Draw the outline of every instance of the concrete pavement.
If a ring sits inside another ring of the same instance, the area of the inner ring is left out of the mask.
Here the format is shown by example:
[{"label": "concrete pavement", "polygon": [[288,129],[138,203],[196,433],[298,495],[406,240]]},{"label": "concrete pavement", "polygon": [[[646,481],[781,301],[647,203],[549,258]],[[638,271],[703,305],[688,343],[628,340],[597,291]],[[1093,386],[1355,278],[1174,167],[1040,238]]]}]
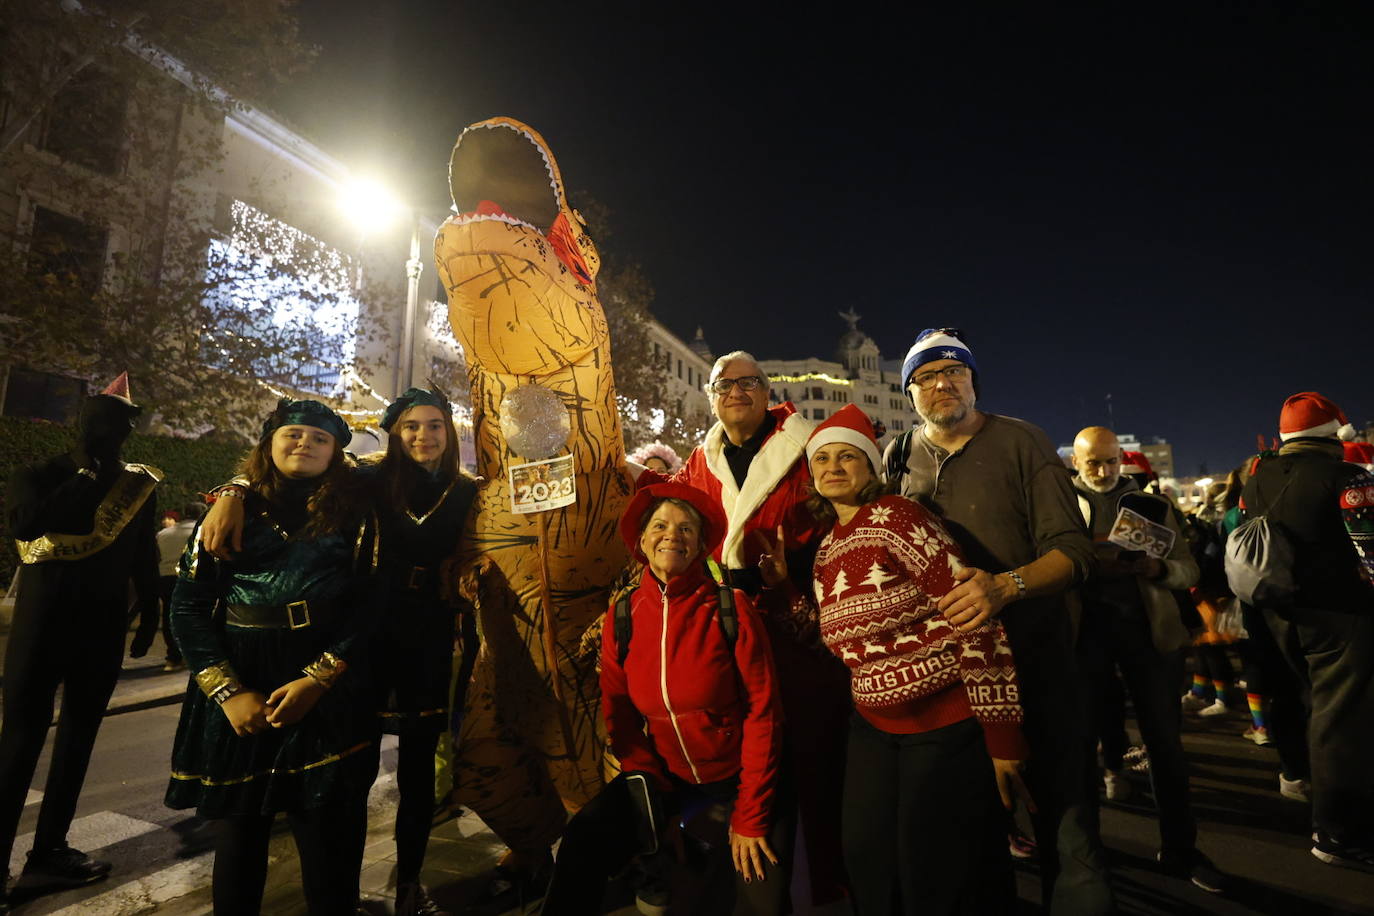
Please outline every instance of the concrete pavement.
[{"label": "concrete pavement", "polygon": [[[1217,719],[1185,718],[1185,745],[1192,768],[1194,804],[1200,828],[1199,845],[1237,884],[1225,898],[1207,894],[1184,881],[1159,874],[1152,863],[1159,835],[1145,782],[1128,802],[1102,806],[1103,836],[1112,853],[1115,880],[1122,911],[1129,914],[1374,914],[1374,875],[1323,866],[1309,854],[1308,805],[1282,799],[1277,792],[1277,755],[1239,737],[1247,721],[1240,709]],[[124,863],[108,881],[85,889],[32,898],[17,908],[16,916],[62,913],[129,914],[153,912],[175,915],[209,913],[212,857],[202,821],[160,807],[167,750],[178,704],[190,680],[186,672],[162,673],[162,647],[156,643],[147,659],[127,660],[110,712],[133,725],[134,736],[118,740],[110,722],[102,732],[102,742],[123,740],[143,762],[145,780],[129,789],[140,797],[118,803],[107,789],[86,793],[96,810],[82,810],[71,840],[73,844]],[[442,905],[467,913],[504,847],[476,816],[469,813],[440,825],[434,833],[424,878]],[[367,906],[377,916],[390,912],[395,848],[389,836],[396,803],[394,743],[386,742],[383,753],[383,771],[373,792],[362,885]],[[290,915],[305,912],[299,891],[299,866],[285,825],[273,838],[265,913]],[[1037,912],[1038,889],[1033,862],[1018,872],[1024,912]],[[33,797],[38,795],[46,768],[44,763],[35,777]],[[158,844],[177,850],[158,858],[153,849]],[[482,916],[494,916],[499,910],[487,907]]]}]

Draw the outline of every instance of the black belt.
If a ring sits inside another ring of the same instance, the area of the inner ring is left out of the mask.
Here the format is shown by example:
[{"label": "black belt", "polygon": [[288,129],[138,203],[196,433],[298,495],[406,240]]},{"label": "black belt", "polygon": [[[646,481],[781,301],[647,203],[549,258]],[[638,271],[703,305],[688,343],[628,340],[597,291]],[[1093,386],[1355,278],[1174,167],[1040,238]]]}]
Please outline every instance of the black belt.
[{"label": "black belt", "polygon": [[227,604],[225,624],[247,628],[280,629],[284,628],[299,629],[327,622],[338,605],[335,601],[315,601],[301,600],[278,606],[251,606]]},{"label": "black belt", "polygon": [[402,571],[400,578],[403,587],[412,591],[421,591],[433,589],[437,584],[433,569],[420,566],[414,566]]}]

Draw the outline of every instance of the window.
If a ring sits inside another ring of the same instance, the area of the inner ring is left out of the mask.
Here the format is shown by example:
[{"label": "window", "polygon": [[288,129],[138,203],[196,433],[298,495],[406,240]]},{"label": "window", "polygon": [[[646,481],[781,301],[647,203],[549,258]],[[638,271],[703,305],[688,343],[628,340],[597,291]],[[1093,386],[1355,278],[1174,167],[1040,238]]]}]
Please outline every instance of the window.
[{"label": "window", "polygon": [[810,390],[809,399],[814,400],[824,400],[824,390],[820,387],[812,387]]},{"label": "window", "polygon": [[42,148],[66,160],[104,174],[116,174],[122,171],[124,154],[124,127],[128,96],[127,87],[110,73],[98,67],[88,65],[76,73],[59,91],[48,108],[41,144]]},{"label": "window", "polygon": [[827,415],[825,408],[814,408],[812,411],[812,418],[816,420],[824,420]]},{"label": "window", "polygon": [[93,296],[99,291],[104,270],[108,233],[103,229],[43,207],[35,207],[28,262],[30,273],[37,276],[52,275],[61,283],[78,285],[86,294]]},{"label": "window", "polygon": [[683,364],[680,358],[676,360],[677,368],[676,374],[678,379],[683,379]]},{"label": "window", "polygon": [[85,384],[80,380],[64,376],[14,367],[10,369],[5,387],[3,413],[9,416],[40,418],[63,424],[75,423],[85,392]]}]

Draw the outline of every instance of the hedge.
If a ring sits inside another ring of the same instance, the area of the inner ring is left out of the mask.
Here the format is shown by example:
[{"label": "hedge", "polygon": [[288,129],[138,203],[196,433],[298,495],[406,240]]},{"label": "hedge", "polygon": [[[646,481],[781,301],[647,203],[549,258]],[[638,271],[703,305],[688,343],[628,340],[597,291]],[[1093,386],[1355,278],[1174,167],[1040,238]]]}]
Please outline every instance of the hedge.
[{"label": "hedge", "polygon": [[[179,511],[186,503],[198,500],[204,491],[230,477],[245,447],[210,437],[192,440],[133,433],[121,453],[125,461],[148,464],[161,470],[165,476],[155,492],[159,512],[170,509]],[[0,552],[0,594],[7,587],[18,564],[18,555],[8,528],[4,501],[11,469],[41,462],[72,447],[75,437],[72,429],[41,420],[0,416],[0,531],[4,545]]]}]

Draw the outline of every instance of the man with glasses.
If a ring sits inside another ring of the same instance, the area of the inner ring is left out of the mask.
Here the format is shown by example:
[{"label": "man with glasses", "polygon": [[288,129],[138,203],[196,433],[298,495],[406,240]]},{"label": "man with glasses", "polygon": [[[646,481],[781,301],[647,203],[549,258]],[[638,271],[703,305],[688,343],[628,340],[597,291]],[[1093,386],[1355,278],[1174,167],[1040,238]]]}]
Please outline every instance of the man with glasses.
[{"label": "man with glasses", "polygon": [[[787,724],[783,765],[774,817],[788,817],[794,804],[800,811],[810,867],[812,903],[823,904],[843,895],[839,842],[839,806],[843,774],[843,741],[849,713],[848,670],[820,642],[810,580],[814,552],[825,529],[804,505],[812,493],[804,448],[814,427],[788,402],[769,408],[770,382],[751,354],[736,350],[717,359],[704,387],[717,421],[673,479],[694,486],[719,501],[729,526],[716,558],[728,570],[732,584],[756,598],[771,640]],[[792,586],[766,590],[758,567],[777,549],[785,552]]]},{"label": "man with glasses", "polygon": [[1024,421],[977,410],[978,368],[961,332],[953,327],[923,330],[903,361],[903,381],[924,424],[889,443],[885,458],[889,481],[898,481],[901,493],[938,514],[963,549],[969,565],[955,575],[960,583],[937,603],[949,621],[967,630],[997,615],[1007,631],[1020,677],[1025,731],[1031,750],[1026,779],[1038,809],[1033,818],[1040,853],[1043,902],[1053,912],[1081,914],[1110,913],[1113,901],[1096,827],[1095,796],[1088,793],[1089,738],[1082,698],[1077,690],[1072,624],[1064,593],[1087,576],[1094,558],[1066,469],[1043,430]]}]

